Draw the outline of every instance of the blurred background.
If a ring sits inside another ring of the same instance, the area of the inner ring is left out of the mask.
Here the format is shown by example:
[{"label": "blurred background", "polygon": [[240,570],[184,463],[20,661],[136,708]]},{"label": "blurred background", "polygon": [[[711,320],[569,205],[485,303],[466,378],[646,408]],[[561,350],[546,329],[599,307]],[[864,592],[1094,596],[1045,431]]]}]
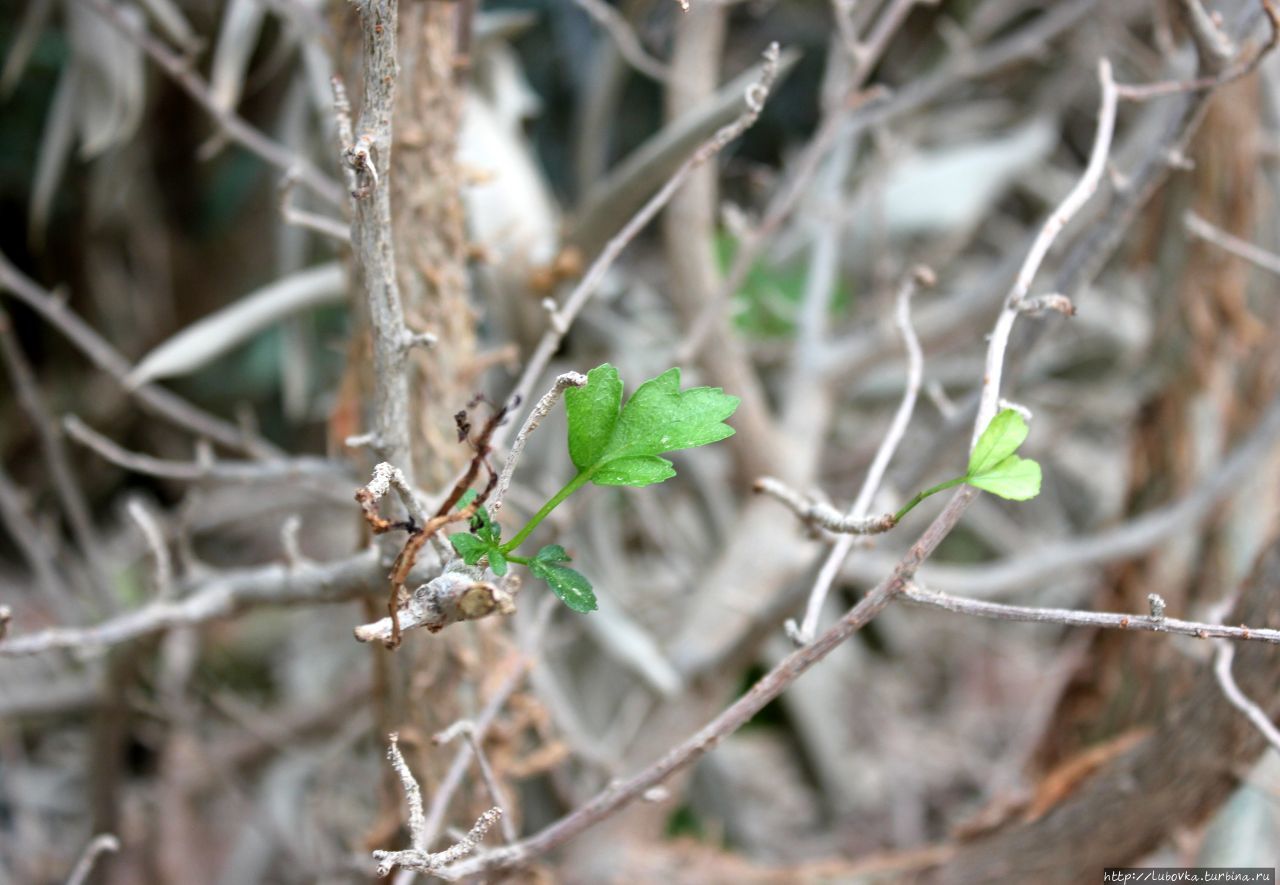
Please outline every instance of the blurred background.
[{"label": "blurred background", "polygon": [[[439,340],[412,355],[413,467],[426,495],[441,495],[472,453],[456,441],[453,416],[480,394],[502,403],[548,325],[544,298],[561,302],[609,240],[702,141],[738,115],[770,41],[783,48],[778,80],[758,120],[689,181],[613,265],[534,388],[609,360],[630,388],[669,367],[743,398],[731,441],[675,456],[678,478],[645,490],[590,488],[554,514],[538,536],[565,545],[595,584],[602,610],[577,616],[527,580],[515,614],[409,634],[396,651],[356,643],[351,628],[384,614],[387,589],[353,496],[377,458],[347,440],[370,429],[371,343],[345,235],[351,213],[330,79],[340,75],[360,110],[360,23],[353,6],[336,0],[25,0],[0,10],[0,521],[0,595],[11,641],[55,627],[121,627],[31,654],[0,649],[0,880],[61,883],[94,833],[113,832],[122,844],[89,875],[98,882],[350,882],[374,878],[370,850],[407,844],[403,795],[384,753],[394,730],[430,802],[448,785],[437,848],[494,802],[466,741],[435,745],[432,736],[467,717],[505,798],[512,835],[534,833],[689,735],[793,649],[782,622],[799,617],[834,538],[750,489],[766,473],[847,510],[910,381],[893,310],[900,280],[921,263],[938,277],[911,305],[925,360],[920,401],[869,512],[889,512],[964,464],[990,328],[1039,227],[1083,172],[1099,121],[1098,59],[1127,85],[1210,80],[1120,105],[1108,165],[1096,194],[1060,235],[1031,291],[1069,296],[1077,313],[1021,316],[1006,365],[1005,395],[1034,415],[1026,451],[1044,466],[1043,494],[1023,505],[980,496],[919,577],[924,588],[995,601],[1143,614],[1157,591],[1173,616],[1215,622],[1276,533],[1280,498],[1277,177],[1280,70],[1264,5],[1256,2],[1033,0],[690,0],[498,2],[403,0],[391,191],[396,266],[409,327]],[[1180,720],[1207,684],[1213,646],[1191,638],[1008,623],[895,604],[687,773],[517,875],[518,880],[593,882],[997,881],[1025,868],[1015,839],[1035,839],[1043,869],[1068,882],[1105,863],[1274,866],[1280,861],[1280,760],[1229,715]],[[884,577],[942,506],[933,498],[895,531],[852,549],[819,620],[824,628]],[[559,409],[530,440],[502,517],[514,529],[572,474]],[[1188,795],[1160,807],[1079,806],[1082,784],[1126,774],[1149,796],[1184,781]],[[1133,749],[1177,720],[1204,750],[1135,773]],[[1238,656],[1274,717],[1277,656],[1266,646]],[[1187,17],[1206,6],[1229,40],[1216,66]],[[344,578],[293,589],[279,569],[347,566]],[[180,624],[129,620],[161,602],[195,614]]]}]

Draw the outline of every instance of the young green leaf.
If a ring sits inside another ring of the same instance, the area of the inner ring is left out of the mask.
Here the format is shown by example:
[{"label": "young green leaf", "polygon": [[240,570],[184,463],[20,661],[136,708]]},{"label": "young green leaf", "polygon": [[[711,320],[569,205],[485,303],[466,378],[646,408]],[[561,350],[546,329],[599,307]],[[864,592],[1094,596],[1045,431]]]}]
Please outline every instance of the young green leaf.
[{"label": "young green leaf", "polygon": [[490,545],[486,544],[474,535],[467,532],[460,532],[450,535],[449,539],[456,552],[462,557],[464,562],[469,565],[475,565],[484,557],[489,550]]},{"label": "young green leaf", "polygon": [[1010,454],[1002,461],[984,472],[968,475],[965,480],[970,485],[997,495],[1005,499],[1021,501],[1033,498],[1040,493],[1042,477],[1041,467],[1036,461],[1022,458],[1014,454]]},{"label": "young green leaf", "polygon": [[472,488],[468,488],[459,499],[455,506],[457,510],[461,511],[471,504],[475,500],[478,495],[477,491]]},{"label": "young green leaf", "polygon": [[986,474],[1015,452],[1027,437],[1029,431],[1026,422],[1018,412],[1012,409],[1005,409],[998,413],[990,422],[980,437],[971,454],[967,472],[968,477]]},{"label": "young green leaf", "polygon": [[546,545],[527,563],[534,575],[545,581],[569,608],[582,614],[597,610],[597,601],[590,583],[581,573],[560,564],[571,561],[564,548],[559,545]]},{"label": "young green leaf", "polygon": [[733,434],[733,428],[723,422],[736,410],[739,400],[717,388],[703,387],[680,391],[680,370],[676,367],[642,384],[622,407],[622,385],[616,369],[607,363],[589,372],[586,386],[565,391],[570,455],[581,476],[600,485],[642,486],[660,482],[676,474],[672,464],[658,455],[666,452],[696,447],[718,441]]}]

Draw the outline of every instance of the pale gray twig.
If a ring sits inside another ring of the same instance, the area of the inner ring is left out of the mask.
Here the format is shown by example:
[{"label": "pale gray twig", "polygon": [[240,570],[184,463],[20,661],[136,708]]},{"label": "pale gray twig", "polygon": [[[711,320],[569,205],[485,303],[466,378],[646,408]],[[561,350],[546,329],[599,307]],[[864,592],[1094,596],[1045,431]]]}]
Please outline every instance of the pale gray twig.
[{"label": "pale gray twig", "polygon": [[400,469],[394,465],[386,462],[379,462],[373,469],[370,481],[365,487],[369,498],[375,505],[393,488],[401,501],[407,513],[411,515],[419,527],[425,526],[429,519],[424,505]]},{"label": "pale gray twig", "polygon": [[493,808],[483,814],[465,837],[444,851],[433,853],[426,849],[425,823],[421,790],[398,747],[398,734],[392,733],[389,738],[388,756],[404,788],[409,809],[409,825],[413,848],[402,851],[373,851],[373,857],[377,864],[377,875],[384,878],[397,866],[416,871],[431,873],[473,852],[492,824],[504,815],[501,809]]},{"label": "pale gray twig", "polygon": [[295,170],[291,170],[281,182],[279,201],[281,214],[286,223],[312,231],[349,245],[351,240],[350,228],[345,222],[322,214],[298,208],[292,204],[292,194],[298,180]]},{"label": "pale gray twig", "polygon": [[563,394],[570,387],[584,387],[587,383],[587,377],[577,372],[568,372],[558,376],[551,389],[542,397],[531,411],[513,443],[503,468],[491,501],[488,506],[491,514],[496,515],[500,511],[517,463],[529,437]]},{"label": "pale gray twig", "polygon": [[771,496],[792,510],[801,520],[838,534],[857,535],[879,534],[891,530],[896,524],[891,514],[868,517],[843,513],[830,505],[801,495],[781,481],[772,477],[760,477],[754,484],[754,491]]},{"label": "pale gray twig", "polygon": [[[1220,639],[1214,667],[1216,677],[1228,701],[1243,713],[1263,735],[1274,750],[1280,753],[1280,732],[1267,713],[1245,695],[1236,682],[1232,673],[1232,667],[1235,651],[1233,643]],[[1275,638],[1264,641],[1280,642],[1280,631],[1267,631],[1276,634]],[[1256,638],[1251,635],[1237,638]]]},{"label": "pale gray twig", "polygon": [[[907,354],[907,380],[902,399],[886,434],[880,444],[861,488],[848,514],[848,519],[865,521],[875,495],[879,489],[888,466],[902,439],[914,411],[923,377],[923,352],[911,321],[910,304],[917,286],[936,286],[936,276],[930,268],[922,265],[913,269],[903,282],[898,293],[895,320]],[[811,641],[816,634],[821,613],[831,586],[854,545],[855,536],[849,535],[838,539],[820,569],[809,595],[803,620],[797,629],[794,621],[787,621],[787,632],[796,643],[803,644]],[[892,514],[877,518],[889,521],[889,529],[893,524]]]},{"label": "pale gray twig", "polygon": [[188,462],[163,459],[127,450],[90,427],[76,415],[65,415],[63,419],[63,427],[71,438],[93,450],[111,463],[140,474],[182,481],[216,480],[229,482],[254,483],[312,478],[325,478],[344,481],[344,487],[349,474],[344,464],[322,458],[304,457],[258,461],[200,459]]},{"label": "pale gray twig", "polygon": [[264,605],[290,605],[341,602],[383,590],[387,574],[375,550],[369,549],[345,558],[325,563],[273,564],[207,576],[192,584],[179,599],[153,602],[93,626],[83,627],[57,627],[0,640],[0,658],[23,656],[58,650],[90,652],[177,627],[194,626],[233,615],[248,608]]},{"label": "pale gray twig", "polygon": [[117,852],[121,846],[116,836],[104,833],[96,836],[88,843],[66,881],[66,885],[82,885],[88,878],[99,855],[105,852]]},{"label": "pale gray twig", "polygon": [[470,745],[483,781],[495,806],[502,812],[501,823],[504,840],[509,843],[514,842],[518,837],[509,810],[509,806],[502,788],[477,736],[474,723],[467,719],[463,719],[434,736],[433,743],[440,745],[449,743],[461,734]]},{"label": "pale gray twig", "polygon": [[166,538],[155,516],[140,498],[133,497],[126,503],[126,511],[137,525],[151,552],[153,563],[153,575],[155,598],[160,601],[172,599],[175,591],[174,572],[172,560]]},{"label": "pale gray twig", "polygon": [[355,637],[360,642],[395,642],[397,625],[400,633],[421,628],[436,632],[448,625],[498,615],[511,615],[515,610],[515,596],[519,589],[518,579],[510,575],[501,581],[479,569],[458,564],[429,581],[417,587],[397,611],[395,622],[389,617],[353,628]]},{"label": "pale gray twig", "polygon": [[1036,237],[1018,273],[991,334],[986,359],[986,364],[971,445],[976,445],[978,439],[996,414],[1007,347],[1011,331],[1037,271],[1058,235],[1095,192],[1106,168],[1115,123],[1117,96],[1110,62],[1104,58],[1099,61],[1098,74],[1102,95],[1094,141],[1086,169],[1074,187],[1046,220]]},{"label": "pale gray twig", "polygon": [[1261,248],[1247,241],[1237,237],[1208,222],[1188,209],[1184,216],[1184,223],[1188,231],[1197,237],[1213,244],[1232,254],[1274,274],[1280,275],[1280,255]]},{"label": "pale gray twig", "polygon": [[1201,639],[1220,638],[1280,644],[1280,630],[1242,626],[1232,627],[1206,622],[1196,622],[1160,616],[1017,606],[951,595],[926,589],[913,582],[902,591],[901,598],[912,603],[966,615],[1002,620],[1055,624],[1069,626],[1170,633],[1190,636]]}]

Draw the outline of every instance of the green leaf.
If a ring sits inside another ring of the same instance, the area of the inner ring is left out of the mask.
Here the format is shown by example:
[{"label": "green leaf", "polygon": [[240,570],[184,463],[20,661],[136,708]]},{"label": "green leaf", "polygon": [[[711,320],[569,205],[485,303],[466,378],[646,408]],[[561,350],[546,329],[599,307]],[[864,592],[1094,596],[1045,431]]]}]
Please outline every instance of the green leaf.
[{"label": "green leaf", "polygon": [[481,505],[470,519],[471,532],[487,543],[495,546],[500,544],[501,529],[492,519],[487,509]]},{"label": "green leaf", "polygon": [[973,477],[986,474],[1003,462],[1016,451],[1029,434],[1026,422],[1016,410],[1006,409],[997,414],[990,422],[980,437],[971,454],[968,467],[967,476]]},{"label": "green leaf", "polygon": [[736,410],[739,400],[718,388],[702,387],[680,391],[680,370],[676,367],[642,384],[625,405],[621,407],[622,386],[615,368],[607,363],[589,372],[587,386],[566,391],[570,454],[579,471],[599,485],[643,486],[663,481],[676,473],[669,461],[656,457],[662,453],[701,446],[724,439],[734,433],[733,428],[723,422]]},{"label": "green leaf", "polygon": [[469,565],[474,565],[489,552],[490,546],[468,532],[461,532],[450,535],[449,539],[456,552],[462,557],[464,562]]},{"label": "green leaf", "polygon": [[597,601],[590,583],[585,576],[574,570],[536,557],[530,561],[529,567],[533,574],[546,582],[556,594],[570,609],[582,613],[588,613],[597,609]]},{"label": "green leaf", "polygon": [[606,463],[593,474],[592,481],[600,486],[627,486],[640,487],[661,482],[675,475],[676,472],[671,462],[658,456],[641,456],[633,458],[625,458]]},{"label": "green leaf", "polygon": [[464,509],[472,503],[476,499],[478,492],[474,489],[468,488],[459,499],[456,505],[456,509],[460,511]]},{"label": "green leaf", "polygon": [[597,462],[608,444],[620,411],[623,386],[615,367],[607,363],[590,370],[587,376],[588,382],[584,387],[567,389],[564,396],[569,429],[568,442],[571,458],[578,470],[585,470]]},{"label": "green leaf", "polygon": [[568,562],[572,560],[561,545],[555,545],[547,545],[543,547],[535,554],[534,559],[545,563],[552,563]]},{"label": "green leaf", "polygon": [[1041,467],[1036,461],[1011,454],[988,470],[977,474],[971,474],[966,477],[966,482],[970,485],[1009,500],[1023,501],[1034,497],[1040,493],[1042,477]]},{"label": "green leaf", "polygon": [[488,549],[488,557],[490,569],[498,576],[504,576],[508,569],[508,561],[501,549],[495,546]]}]

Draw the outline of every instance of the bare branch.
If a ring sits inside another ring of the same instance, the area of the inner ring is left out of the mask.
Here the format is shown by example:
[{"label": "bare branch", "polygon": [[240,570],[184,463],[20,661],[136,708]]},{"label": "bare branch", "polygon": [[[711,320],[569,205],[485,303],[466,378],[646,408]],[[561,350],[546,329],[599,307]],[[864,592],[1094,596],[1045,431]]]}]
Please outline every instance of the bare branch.
[{"label": "bare branch", "polygon": [[770,477],[762,477],[755,481],[754,491],[768,495],[791,509],[802,521],[839,534],[858,535],[880,534],[888,531],[896,525],[892,514],[869,517],[845,514],[828,504],[802,496],[780,480]]},{"label": "bare branch", "polygon": [[157,601],[90,627],[58,627],[0,640],[0,658],[31,655],[56,650],[94,651],[174,628],[193,626],[230,616],[256,606],[330,603],[350,600],[382,589],[386,573],[373,549],[328,563],[276,564],[218,574],[186,587],[190,594],[171,601]]},{"label": "bare branch", "polygon": [[542,397],[531,411],[513,443],[502,471],[489,508],[491,513],[495,516],[501,508],[519,458],[523,451],[529,437],[563,394],[570,387],[581,387],[586,385],[587,377],[575,372],[569,372],[559,375],[551,389]]},{"label": "bare branch", "polygon": [[336,205],[341,203],[341,187],[306,159],[276,142],[246,122],[213,96],[207,83],[198,75],[189,59],[176,53],[129,17],[122,14],[121,8],[106,0],[78,0],[141,48],[193,99],[203,108],[218,125],[225,136],[282,171],[295,171],[300,181],[329,202]]},{"label": "bare branch", "polygon": [[391,647],[398,643],[399,633],[422,628],[434,633],[451,624],[480,619],[494,615],[511,615],[515,610],[515,597],[519,589],[519,579],[511,574],[501,581],[479,569],[456,562],[450,569],[415,589],[403,604],[396,607],[394,619],[392,615],[375,622],[358,626],[354,630],[355,638],[361,642],[381,641]]},{"label": "bare branch", "polygon": [[900,595],[907,602],[962,614],[993,619],[1109,629],[1173,633],[1202,639],[1219,638],[1280,644],[1280,630],[1266,628],[1230,627],[1215,623],[1189,621],[1162,616],[1095,612],[1076,610],[1017,606],[951,595],[928,590],[913,582]]},{"label": "bare branch", "polygon": [[68,878],[65,885],[82,885],[88,878],[98,857],[105,852],[115,853],[120,849],[120,843],[116,836],[109,834],[99,834],[92,839],[84,850]]},{"label": "bare branch", "polygon": [[573,0],[576,4],[607,32],[616,45],[621,56],[639,72],[658,82],[666,82],[670,75],[667,66],[646,51],[632,28],[625,18],[617,9],[601,0]]},{"label": "bare branch", "polygon": [[373,428],[375,448],[382,459],[398,465],[412,485],[414,479],[410,440],[409,377],[405,342],[408,338],[398,283],[391,226],[390,164],[393,141],[392,127],[397,69],[396,58],[398,22],[396,0],[361,0],[355,4],[361,18],[363,35],[362,60],[364,95],[353,143],[346,145],[344,157],[360,183],[353,192],[354,208],[351,224],[352,257],[370,322],[373,354]]},{"label": "bare branch", "polygon": [[[76,415],[65,415],[63,419],[63,427],[71,438],[92,450],[111,463],[136,473],[180,481],[216,480],[229,482],[258,483],[269,481],[287,482],[310,478],[335,480],[333,488],[346,487],[349,473],[342,463],[321,458],[307,457],[281,458],[261,461],[201,460],[186,462],[158,458],[125,449],[87,425]],[[343,500],[349,500],[343,492]]]},{"label": "bare branch", "polygon": [[433,743],[440,745],[449,743],[461,734],[470,745],[483,781],[495,806],[502,812],[501,823],[505,842],[514,842],[518,837],[510,813],[510,806],[477,736],[477,730],[473,722],[463,719],[433,737]]},{"label": "bare branch", "polygon": [[283,452],[265,440],[247,435],[244,430],[211,415],[165,389],[148,384],[134,388],[127,382],[132,366],[109,342],[68,308],[64,300],[43,289],[19,271],[4,255],[0,253],[0,288],[9,291],[61,332],[98,367],[114,379],[147,410],[195,433],[227,447],[259,457],[282,457]]},{"label": "bare branch", "polygon": [[134,497],[129,500],[125,510],[138,526],[151,552],[153,563],[153,577],[156,599],[161,600],[173,599],[175,589],[173,564],[167,541],[153,513],[139,498]]},{"label": "bare branch", "polygon": [[976,420],[971,445],[975,444],[996,413],[1006,352],[1011,331],[1037,271],[1058,235],[1095,192],[1105,170],[1115,124],[1117,96],[1109,60],[1101,59],[1097,68],[1102,94],[1095,137],[1086,169],[1077,183],[1041,227],[1018,273],[991,334]]},{"label": "bare branch", "polygon": [[[936,285],[936,276],[930,268],[922,265],[913,269],[899,288],[895,318],[907,355],[908,364],[907,381],[900,404],[889,429],[878,448],[863,484],[849,512],[849,519],[865,519],[888,466],[902,439],[914,411],[923,377],[923,352],[911,321],[910,304],[916,288],[921,285],[931,287]],[[798,628],[792,621],[787,622],[788,633],[799,645],[811,641],[816,634],[821,613],[831,586],[853,547],[854,536],[839,538],[821,567],[810,592],[803,620]],[[887,520],[892,528],[893,514],[878,519]]]},{"label": "bare branch", "polygon": [[279,196],[280,211],[285,222],[323,235],[345,244],[350,244],[351,239],[350,228],[345,222],[325,215],[298,208],[292,205],[292,194],[298,182],[297,170],[291,170],[281,182]]},{"label": "bare branch", "polygon": [[[1245,695],[1237,683],[1232,673],[1232,665],[1236,649],[1229,641],[1221,640],[1219,645],[1214,668],[1215,675],[1228,701],[1243,713],[1264,736],[1273,749],[1280,753],[1280,731],[1272,721],[1269,715]],[[1280,631],[1267,631],[1274,634],[1278,637],[1265,641],[1280,642]],[[1239,638],[1254,638],[1249,636]]]},{"label": "bare branch", "polygon": [[1184,214],[1184,223],[1188,231],[1197,237],[1213,244],[1232,254],[1274,274],[1280,275],[1280,255],[1263,249],[1245,240],[1239,238],[1213,225],[1189,210]]}]

